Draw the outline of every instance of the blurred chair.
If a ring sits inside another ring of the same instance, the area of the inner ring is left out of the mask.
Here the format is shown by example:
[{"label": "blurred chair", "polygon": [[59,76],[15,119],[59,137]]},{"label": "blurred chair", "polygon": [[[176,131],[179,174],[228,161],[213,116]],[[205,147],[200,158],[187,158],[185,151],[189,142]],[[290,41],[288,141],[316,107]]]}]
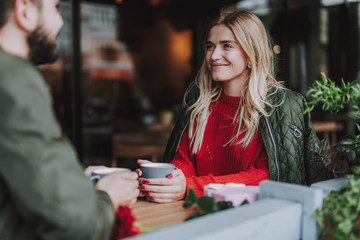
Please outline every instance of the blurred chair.
[{"label": "blurred chair", "polygon": [[156,163],[158,161],[157,156],[164,153],[170,132],[168,131],[143,131],[145,132],[127,133],[115,133],[112,138],[113,148],[112,167],[117,167],[117,158],[139,158],[150,157],[150,159],[146,159]]},{"label": "blurred chair", "polygon": [[324,122],[313,122],[313,126],[316,133],[321,134],[324,138],[328,138],[328,148],[337,144],[337,132],[344,130],[342,129],[344,128],[342,123],[338,123],[334,121],[328,121]]}]

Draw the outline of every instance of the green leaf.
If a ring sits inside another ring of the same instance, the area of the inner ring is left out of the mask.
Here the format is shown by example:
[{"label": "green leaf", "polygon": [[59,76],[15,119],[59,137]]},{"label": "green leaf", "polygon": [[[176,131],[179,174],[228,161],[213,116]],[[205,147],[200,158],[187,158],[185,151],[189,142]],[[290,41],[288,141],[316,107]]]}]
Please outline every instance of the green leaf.
[{"label": "green leaf", "polygon": [[208,213],[212,213],[214,209],[215,203],[214,205],[215,201],[214,198],[205,196],[198,199],[198,205],[201,210],[206,214]]},{"label": "green leaf", "polygon": [[244,205],[249,204],[249,202],[246,198],[240,205],[240,206]]},{"label": "green leaf", "polygon": [[216,203],[217,207],[218,210],[222,210],[226,209],[233,208],[233,206],[232,202],[228,201],[220,201]]},{"label": "green leaf", "polygon": [[356,142],[352,139],[346,138],[342,140],[337,144],[342,145],[351,145],[355,143]]},{"label": "green leaf", "polygon": [[360,125],[358,124],[356,124],[356,126],[358,130],[359,132],[360,130]]},{"label": "green leaf", "polygon": [[328,144],[328,139],[327,137],[321,140],[319,148],[321,148],[318,150],[322,153],[326,151]]},{"label": "green leaf", "polygon": [[193,188],[189,188],[189,194],[187,199],[183,205],[184,208],[188,208],[194,204],[196,204],[198,200],[198,197],[195,192]]},{"label": "green leaf", "polygon": [[351,234],[352,228],[353,227],[351,221],[349,219],[345,219],[345,220],[339,223],[338,228],[342,231],[343,231],[345,235],[349,235],[350,232]]},{"label": "green leaf", "polygon": [[355,151],[351,150],[348,152],[347,151],[346,158],[350,161],[348,162],[353,162],[355,160],[356,156],[356,155]]},{"label": "green leaf", "polygon": [[333,147],[325,151],[324,155],[323,153],[323,156],[327,162],[328,160],[328,159],[332,158],[336,152],[337,150],[337,149]]},{"label": "green leaf", "polygon": [[201,216],[219,211],[230,208],[233,208],[232,202],[228,201],[223,201],[215,202],[214,198],[206,196],[205,196],[198,198],[193,188],[189,188],[189,194],[188,198],[184,204],[183,203],[184,208],[188,208],[192,206],[194,206],[194,211],[192,215],[185,220],[187,220],[195,218]]},{"label": "green leaf", "polygon": [[351,168],[351,170],[355,175],[360,176],[360,166],[355,166]]}]

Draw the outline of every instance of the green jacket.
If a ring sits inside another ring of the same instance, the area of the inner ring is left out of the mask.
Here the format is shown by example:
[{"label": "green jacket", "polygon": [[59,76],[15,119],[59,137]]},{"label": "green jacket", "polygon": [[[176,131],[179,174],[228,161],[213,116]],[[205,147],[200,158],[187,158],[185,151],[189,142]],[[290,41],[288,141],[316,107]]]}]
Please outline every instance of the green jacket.
[{"label": "green jacket", "polygon": [[[309,185],[315,182],[325,180],[331,177],[329,171],[325,168],[323,163],[313,157],[316,145],[319,141],[313,128],[310,118],[310,114],[303,115],[305,99],[301,94],[288,90],[280,90],[273,94],[269,94],[269,99],[273,104],[278,105],[269,117],[261,117],[259,125],[259,129],[267,152],[268,158],[269,176],[270,180],[300,184]],[[199,95],[199,89],[192,83],[189,93],[184,101],[183,107],[176,122],[168,142],[164,156],[164,162],[171,162],[176,152],[183,133],[189,122],[191,112],[186,109],[195,102]]]},{"label": "green jacket", "polygon": [[114,208],[107,194],[103,192],[95,190],[92,183],[85,175],[73,148],[69,142],[62,134],[53,112],[50,91],[36,68],[25,60],[8,54],[0,48],[0,236],[0,240],[35,239],[55,239],[74,240],[109,239],[114,221]]}]

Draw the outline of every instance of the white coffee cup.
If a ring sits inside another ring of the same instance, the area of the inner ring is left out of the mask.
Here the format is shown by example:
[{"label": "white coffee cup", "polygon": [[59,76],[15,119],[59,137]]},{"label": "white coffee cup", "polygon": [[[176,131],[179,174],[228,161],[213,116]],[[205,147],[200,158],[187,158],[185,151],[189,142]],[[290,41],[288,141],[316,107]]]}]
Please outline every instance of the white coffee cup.
[{"label": "white coffee cup", "polygon": [[128,172],[132,170],[125,168],[99,168],[94,170],[92,176],[91,175],[90,180],[94,181],[98,181],[99,180],[103,177],[108,175],[114,172]]}]

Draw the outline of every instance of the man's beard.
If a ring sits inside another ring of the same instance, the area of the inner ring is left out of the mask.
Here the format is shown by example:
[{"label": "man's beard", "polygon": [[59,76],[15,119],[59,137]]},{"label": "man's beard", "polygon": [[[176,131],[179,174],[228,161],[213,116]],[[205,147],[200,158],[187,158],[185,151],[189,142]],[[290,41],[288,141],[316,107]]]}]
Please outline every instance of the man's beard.
[{"label": "man's beard", "polygon": [[38,65],[48,63],[52,63],[56,61],[58,57],[58,53],[56,47],[56,42],[51,42],[48,38],[44,30],[40,27],[39,27],[33,31],[27,38],[27,42],[30,50],[29,55],[29,59],[34,65]]}]

